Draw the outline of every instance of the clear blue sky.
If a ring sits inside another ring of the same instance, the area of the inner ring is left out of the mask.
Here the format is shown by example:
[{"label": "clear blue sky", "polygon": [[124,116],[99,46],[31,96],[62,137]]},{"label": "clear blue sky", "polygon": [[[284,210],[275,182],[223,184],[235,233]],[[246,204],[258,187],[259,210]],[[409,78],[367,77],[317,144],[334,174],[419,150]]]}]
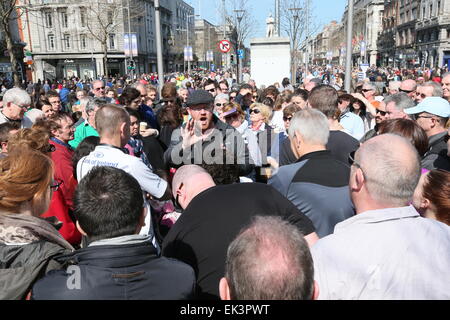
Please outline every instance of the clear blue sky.
[{"label": "clear blue sky", "polygon": [[[310,0],[312,13],[311,15],[321,28],[332,20],[336,20],[340,22],[348,0]],[[274,6],[275,0],[247,0],[249,6],[253,9],[252,14],[257,23],[254,29],[255,34],[250,37],[265,37],[266,26],[265,21],[270,12],[274,13]],[[214,24],[221,24],[222,22],[221,16],[218,16],[218,10],[222,5],[222,0],[184,0],[195,8],[195,14],[200,14],[201,18],[205,19]],[[232,10],[231,0],[226,0],[228,13]]]}]

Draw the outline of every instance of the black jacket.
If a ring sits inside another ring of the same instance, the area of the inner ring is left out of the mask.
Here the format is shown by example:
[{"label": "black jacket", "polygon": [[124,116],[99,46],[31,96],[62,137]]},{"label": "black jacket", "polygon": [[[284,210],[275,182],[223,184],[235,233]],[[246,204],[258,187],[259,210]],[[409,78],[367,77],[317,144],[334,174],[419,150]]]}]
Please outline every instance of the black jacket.
[{"label": "black jacket", "polygon": [[448,135],[447,132],[445,132],[429,137],[429,149],[422,158],[421,164],[422,168],[429,169],[427,170],[441,169],[445,170],[450,171],[450,159],[447,155],[447,144],[446,139]]},{"label": "black jacket", "polygon": [[[238,162],[239,172],[239,176],[245,176],[249,174],[254,167],[250,162],[250,158],[248,149],[240,133],[233,127],[221,121],[215,116],[213,118],[215,133],[203,141],[197,143],[201,152],[202,160],[203,164],[207,159],[203,158],[205,150],[212,151],[214,152],[214,146],[221,148],[225,148],[234,157],[234,161]],[[186,123],[173,131],[169,148],[165,151],[164,156],[165,163],[169,166],[178,168],[179,167],[186,164],[197,164],[195,156],[196,148],[195,144],[189,148],[183,149],[182,146],[183,140],[181,130],[185,127]],[[179,159],[175,159],[174,160],[174,155],[178,155]],[[178,163],[181,158],[183,163]],[[216,137],[222,140],[216,141]],[[221,157],[219,161],[224,160]]]},{"label": "black jacket", "polygon": [[[158,257],[154,248],[149,241],[135,244],[91,246],[77,251],[70,255],[60,257],[60,261],[70,266],[66,270],[51,271],[46,276],[35,284],[32,291],[32,299],[41,300],[173,300],[190,299],[194,293],[195,287],[195,277],[193,269],[184,263],[176,260],[163,257]],[[80,280],[78,284],[75,277],[78,272]],[[68,283],[72,284],[72,288],[68,288]]]}]

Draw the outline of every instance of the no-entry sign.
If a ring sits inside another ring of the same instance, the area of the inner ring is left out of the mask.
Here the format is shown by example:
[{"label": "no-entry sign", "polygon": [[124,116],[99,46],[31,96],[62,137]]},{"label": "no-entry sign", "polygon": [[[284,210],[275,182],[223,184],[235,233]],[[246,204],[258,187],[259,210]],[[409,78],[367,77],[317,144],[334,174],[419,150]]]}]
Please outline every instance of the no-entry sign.
[{"label": "no-entry sign", "polygon": [[218,45],[219,49],[222,53],[228,53],[231,49],[231,43],[227,40],[221,40]]}]

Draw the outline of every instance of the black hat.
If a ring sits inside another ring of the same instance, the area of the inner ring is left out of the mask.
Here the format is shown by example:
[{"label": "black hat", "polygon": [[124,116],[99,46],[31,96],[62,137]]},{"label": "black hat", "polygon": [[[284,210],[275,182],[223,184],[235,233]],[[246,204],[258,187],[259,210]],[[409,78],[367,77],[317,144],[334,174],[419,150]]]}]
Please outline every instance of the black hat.
[{"label": "black hat", "polygon": [[198,105],[203,104],[210,104],[214,102],[214,98],[212,94],[205,90],[194,90],[189,96],[187,100],[187,105],[190,106]]}]

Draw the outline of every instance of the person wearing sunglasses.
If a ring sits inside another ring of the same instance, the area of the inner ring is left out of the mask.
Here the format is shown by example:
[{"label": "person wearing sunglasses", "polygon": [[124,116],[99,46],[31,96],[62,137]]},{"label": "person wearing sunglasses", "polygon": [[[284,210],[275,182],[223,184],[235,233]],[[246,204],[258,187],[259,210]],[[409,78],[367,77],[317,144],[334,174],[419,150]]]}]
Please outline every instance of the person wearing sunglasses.
[{"label": "person wearing sunglasses", "polygon": [[442,97],[443,95],[443,90],[441,85],[435,82],[431,81],[429,81],[422,85],[417,87],[415,100],[417,104],[422,102],[425,98],[430,97]]},{"label": "person wearing sunglasses", "polygon": [[362,94],[364,97],[366,99],[372,104],[374,108],[378,108],[380,104],[380,102],[375,99],[376,93],[376,86],[371,83],[364,83],[361,90]]},{"label": "person wearing sunglasses", "polygon": [[207,79],[205,83],[203,89],[213,95],[213,97],[216,97],[220,90],[220,88],[217,82],[217,81],[211,79]]},{"label": "person wearing sunglasses", "polygon": [[227,94],[223,94],[221,93],[215,97],[214,104],[214,113],[220,120],[225,122],[225,121],[222,115],[223,111],[223,106],[227,103],[229,102],[229,97]]},{"label": "person wearing sunglasses", "polygon": [[411,99],[415,99],[416,95],[417,85],[416,81],[411,79],[407,79],[407,80],[402,81],[399,91],[407,94]]},{"label": "person wearing sunglasses", "polygon": [[445,99],[437,97],[429,97],[424,99],[422,103],[413,108],[405,109],[405,112],[413,116],[418,124],[425,132],[429,140],[429,146],[428,150],[422,159],[422,167],[429,170],[439,169],[450,170],[450,159],[447,155],[447,148],[448,132],[446,128],[447,121],[450,117],[450,105]]},{"label": "person wearing sunglasses", "polygon": [[248,123],[245,119],[245,112],[241,108],[239,104],[235,103],[225,103],[223,107],[223,111],[222,116],[227,124],[235,128],[241,135],[249,151],[251,159],[252,159],[255,166],[261,166],[261,152],[258,145],[258,140],[249,127]]}]

